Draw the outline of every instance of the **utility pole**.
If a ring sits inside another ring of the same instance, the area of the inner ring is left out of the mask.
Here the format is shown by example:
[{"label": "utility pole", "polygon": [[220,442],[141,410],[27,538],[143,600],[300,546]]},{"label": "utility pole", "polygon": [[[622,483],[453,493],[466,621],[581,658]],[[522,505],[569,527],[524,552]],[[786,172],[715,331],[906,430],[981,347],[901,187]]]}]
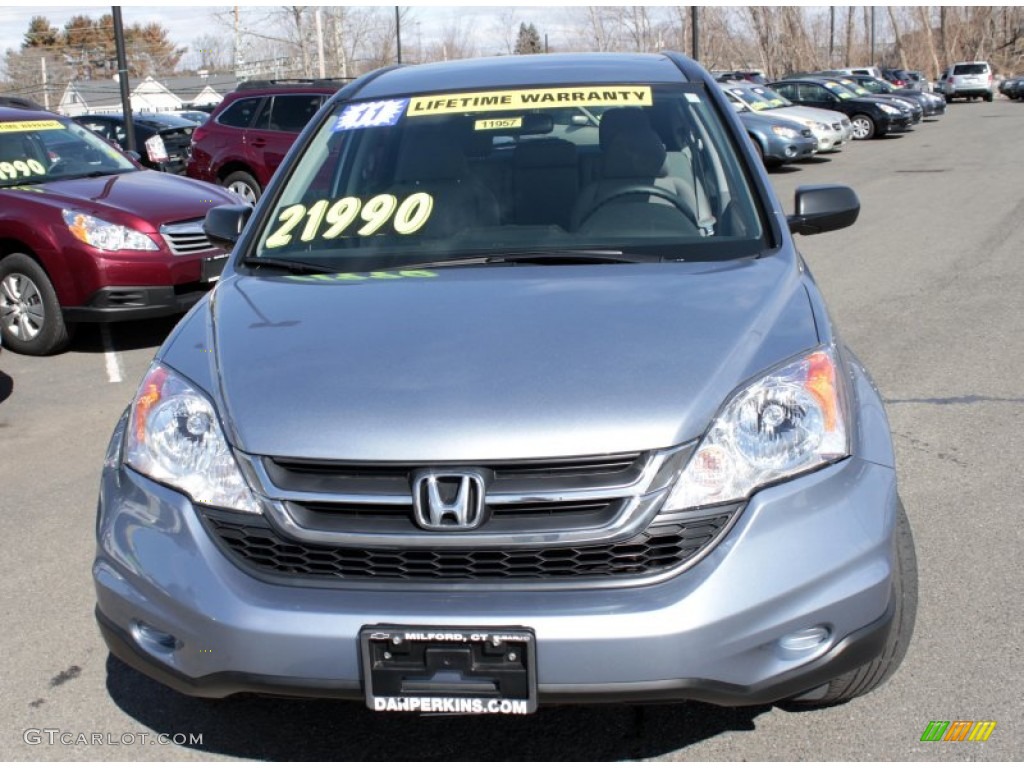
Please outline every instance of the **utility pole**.
[{"label": "utility pole", "polygon": [[49,97],[47,83],[47,73],[46,58],[44,54],[41,58],[42,82],[43,96],[44,102],[44,106],[48,111],[50,108]]},{"label": "utility pole", "polygon": [[236,5],[234,8],[234,71],[236,79],[240,77],[240,72],[243,66],[243,62],[241,50],[241,37],[240,14],[240,8]]},{"label": "utility pole", "polygon": [[695,61],[699,61],[699,6],[691,6],[691,21],[692,43],[692,51],[691,56]]},{"label": "utility pole", "polygon": [[317,38],[318,50],[319,72],[319,76],[322,80],[326,77],[324,56],[324,45],[321,12],[319,6],[315,12],[315,17]]},{"label": "utility pole", "polygon": [[870,66],[876,66],[875,47],[875,7],[871,5],[870,12]]},{"label": "utility pole", "polygon": [[400,26],[400,13],[399,6],[395,6],[396,41],[397,49],[397,63],[401,65],[402,61],[401,37]]},{"label": "utility pole", "polygon": [[123,25],[120,6],[112,6],[119,82],[125,128],[127,150],[136,152],[136,145],[129,90],[129,82],[126,58]]},{"label": "utility pole", "polygon": [[835,27],[835,6],[829,6],[830,33],[829,42],[829,67],[831,68],[834,63],[834,49]]}]

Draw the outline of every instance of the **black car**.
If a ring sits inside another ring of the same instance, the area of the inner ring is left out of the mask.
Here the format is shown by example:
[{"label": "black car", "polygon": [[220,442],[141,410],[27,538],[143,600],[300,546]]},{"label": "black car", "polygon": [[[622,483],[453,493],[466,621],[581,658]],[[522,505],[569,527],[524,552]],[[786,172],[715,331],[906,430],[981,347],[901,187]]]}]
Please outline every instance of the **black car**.
[{"label": "black car", "polygon": [[944,114],[946,110],[946,103],[943,97],[910,88],[895,88],[890,82],[867,75],[844,75],[845,78],[853,81],[866,90],[876,95],[891,95],[917,103],[923,110],[924,117],[934,117]]},{"label": "black car", "polygon": [[[924,116],[923,106],[913,99],[909,99],[895,94],[881,93],[876,93],[865,88],[853,80],[843,75],[839,76],[833,75],[820,75],[826,80],[836,83],[852,92],[856,96],[883,100],[900,109],[910,111],[913,125],[919,124]],[[826,88],[830,84],[826,82]]]},{"label": "black car", "polygon": [[[136,150],[140,155],[140,162],[148,168],[183,175],[189,157],[192,134],[197,125],[193,122],[174,115],[147,114],[132,116],[136,140]],[[105,114],[101,115],[82,115],[72,119],[123,149],[127,149],[127,144],[124,115],[120,114]]]},{"label": "black car", "polygon": [[884,136],[890,133],[910,129],[912,117],[898,108],[873,97],[859,97],[837,83],[829,88],[829,81],[808,78],[781,81],[768,84],[771,88],[795,104],[841,112],[849,116],[853,127],[853,137],[858,140]]},{"label": "black car", "polygon": [[1011,100],[1024,99],[1024,76],[1006,78],[999,86],[999,92],[1006,96]]}]

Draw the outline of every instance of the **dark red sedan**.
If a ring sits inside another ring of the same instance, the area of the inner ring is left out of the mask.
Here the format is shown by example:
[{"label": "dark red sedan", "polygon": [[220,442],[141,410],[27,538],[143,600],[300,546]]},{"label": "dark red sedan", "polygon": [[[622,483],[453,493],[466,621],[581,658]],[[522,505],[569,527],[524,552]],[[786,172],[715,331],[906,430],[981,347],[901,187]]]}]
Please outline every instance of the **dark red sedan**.
[{"label": "dark red sedan", "polygon": [[183,313],[207,291],[218,278],[226,253],[212,245],[201,228],[206,211],[218,205],[240,202],[237,196],[217,186],[146,169],[75,122],[52,113],[0,107],[0,331],[4,347],[26,354],[43,355],[59,351],[67,344],[74,323],[117,321]]}]

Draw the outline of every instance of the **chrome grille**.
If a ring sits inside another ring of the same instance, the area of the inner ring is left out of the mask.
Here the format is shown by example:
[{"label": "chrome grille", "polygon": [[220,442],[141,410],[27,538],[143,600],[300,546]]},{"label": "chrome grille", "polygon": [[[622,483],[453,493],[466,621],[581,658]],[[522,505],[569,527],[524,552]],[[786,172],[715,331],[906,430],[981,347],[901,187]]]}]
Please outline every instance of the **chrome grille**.
[{"label": "chrome grille", "polygon": [[[497,579],[533,582],[544,579],[591,579],[657,575],[682,568],[711,546],[736,513],[735,507],[662,514],[660,507],[693,450],[693,444],[659,451],[521,461],[438,463],[402,462],[379,464],[240,455],[242,468],[262,500],[264,515],[256,517],[205,509],[203,516],[214,539],[241,564],[268,575],[320,577],[339,580],[400,582]],[[413,484],[423,473],[470,472],[483,479],[483,512],[479,526],[461,529],[430,529],[414,511]]]},{"label": "chrome grille", "polygon": [[203,219],[195,220],[164,225],[160,228],[160,232],[173,254],[178,255],[189,255],[202,252],[216,250],[202,229]]}]

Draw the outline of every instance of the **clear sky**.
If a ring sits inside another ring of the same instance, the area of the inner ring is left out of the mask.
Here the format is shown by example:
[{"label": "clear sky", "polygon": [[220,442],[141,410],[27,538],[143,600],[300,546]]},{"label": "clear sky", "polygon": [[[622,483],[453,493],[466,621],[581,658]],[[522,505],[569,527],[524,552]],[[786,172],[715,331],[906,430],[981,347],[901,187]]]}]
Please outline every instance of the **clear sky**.
[{"label": "clear sky", "polygon": [[[179,46],[190,46],[194,39],[202,34],[226,32],[224,28],[216,24],[214,13],[230,11],[230,6],[175,1],[166,5],[122,5],[124,24],[158,22],[166,28],[172,41]],[[0,4],[0,54],[10,48],[19,48],[31,17],[38,15],[45,16],[53,26],[61,28],[71,16],[82,14],[96,18],[111,11],[111,6],[70,4],[60,5],[31,5],[26,3]],[[502,11],[509,7],[501,4],[466,6],[443,6],[421,3],[416,6],[414,16],[420,23],[419,32],[426,42],[439,30],[454,19],[458,19],[472,28],[486,33]],[[565,20],[564,1],[555,6],[515,6],[517,20],[550,26],[553,41],[560,33]],[[242,9],[254,9],[259,5],[273,7],[274,3],[247,3]],[[486,54],[497,53],[484,48],[481,53]]]}]

